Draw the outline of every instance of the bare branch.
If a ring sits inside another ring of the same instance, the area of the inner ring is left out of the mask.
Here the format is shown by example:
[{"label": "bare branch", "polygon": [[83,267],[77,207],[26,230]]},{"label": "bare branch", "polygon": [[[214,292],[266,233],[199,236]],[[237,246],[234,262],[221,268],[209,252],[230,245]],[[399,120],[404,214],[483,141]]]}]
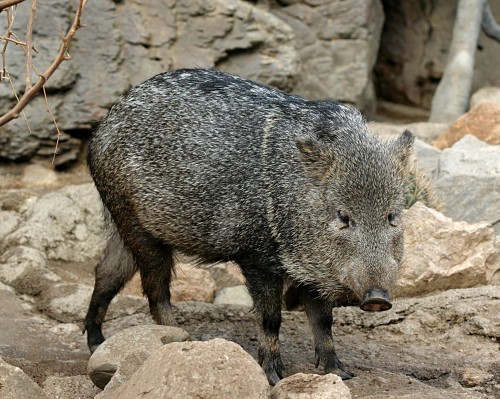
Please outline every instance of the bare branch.
[{"label": "bare branch", "polygon": [[26,53],[26,64],[25,91],[28,91],[32,86],[31,76],[32,54],[32,39],[33,25],[35,17],[36,11],[36,4],[37,0],[32,0],[31,5],[31,11],[27,26],[26,41],[25,47]]},{"label": "bare branch", "polygon": [[5,42],[3,46],[1,54],[2,54],[2,70],[0,76],[0,83],[5,78],[6,78],[8,73],[6,65],[6,56],[5,56],[9,40],[7,40],[12,34],[12,27],[14,19],[14,17],[13,8],[8,8],[7,11],[7,18],[8,24],[7,31],[2,38]]},{"label": "bare branch", "polygon": [[500,41],[500,25],[496,22],[495,18],[490,9],[488,2],[486,2],[483,11],[482,24],[482,28],[485,34],[491,38],[496,39],[494,40]]},{"label": "bare branch", "polygon": [[57,133],[57,137],[53,156],[52,163],[53,165],[57,154],[58,147],[61,135],[61,133],[55,117],[50,108],[50,107],[46,91],[45,86],[42,86],[42,90],[45,101],[46,109],[49,114],[51,117],[54,124],[56,128]]},{"label": "bare branch", "polygon": [[12,6],[16,5],[24,1],[25,0],[0,0],[0,12],[5,9]]},{"label": "bare branch", "polygon": [[63,61],[69,59],[68,50],[70,43],[76,32],[81,26],[81,16],[84,8],[88,0],[79,0],[78,8],[71,26],[66,35],[63,37],[61,45],[57,55],[52,63],[43,74],[39,74],[39,78],[37,82],[24,92],[23,96],[19,100],[15,106],[0,118],[0,126],[1,126],[18,117],[23,108],[31,101],[42,88],[46,82],[52,75]]}]

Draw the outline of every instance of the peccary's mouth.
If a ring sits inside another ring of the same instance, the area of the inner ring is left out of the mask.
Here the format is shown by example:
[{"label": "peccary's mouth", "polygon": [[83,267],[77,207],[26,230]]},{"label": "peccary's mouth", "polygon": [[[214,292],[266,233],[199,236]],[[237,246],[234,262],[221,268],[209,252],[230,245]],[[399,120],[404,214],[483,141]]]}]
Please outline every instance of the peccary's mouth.
[{"label": "peccary's mouth", "polygon": [[366,292],[363,297],[363,301],[361,302],[360,307],[363,311],[374,312],[386,311],[392,308],[392,304],[389,300],[389,296],[388,292],[383,290],[377,289],[373,289]]}]

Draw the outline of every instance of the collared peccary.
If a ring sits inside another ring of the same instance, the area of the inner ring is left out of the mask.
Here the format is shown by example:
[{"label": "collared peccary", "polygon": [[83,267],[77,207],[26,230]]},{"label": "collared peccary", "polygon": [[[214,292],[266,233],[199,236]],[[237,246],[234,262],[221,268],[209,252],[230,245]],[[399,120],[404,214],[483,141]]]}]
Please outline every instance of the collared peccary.
[{"label": "collared peccary", "polygon": [[327,372],[335,372],[345,379],[352,376],[337,357],[332,338],[332,307],[341,301],[358,302],[363,310],[380,311],[390,309],[389,291],[395,280],[403,253],[403,231],[401,220],[403,205],[403,184],[414,138],[408,130],[393,142],[384,142],[370,134],[360,112],[333,101],[310,101],[222,72],[192,69],[174,71],[158,75],[134,88],[116,103],[90,139],[88,158],[89,168],[102,200],[112,233],[102,260],[96,268],[96,282],[85,323],[91,352],[104,341],[101,326],[110,301],[138,269],[153,318],[159,324],[172,324],[169,287],[174,265],[173,250],[195,256],[202,262],[234,261],[240,266],[251,294],[260,328],[258,359],[272,385],[284,376],[278,337],[281,320],[281,305],[284,280],[299,290],[313,332],[317,365],[321,361]]}]

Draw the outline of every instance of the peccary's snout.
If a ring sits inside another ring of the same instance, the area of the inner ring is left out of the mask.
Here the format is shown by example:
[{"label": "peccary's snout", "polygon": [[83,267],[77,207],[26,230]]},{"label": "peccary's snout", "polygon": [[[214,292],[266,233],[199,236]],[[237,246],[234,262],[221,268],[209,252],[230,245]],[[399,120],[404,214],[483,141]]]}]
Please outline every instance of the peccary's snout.
[{"label": "peccary's snout", "polygon": [[392,304],[389,300],[389,294],[387,291],[379,289],[371,289],[365,293],[363,297],[363,301],[361,302],[360,307],[363,311],[374,312],[384,311],[388,310],[392,308]]}]

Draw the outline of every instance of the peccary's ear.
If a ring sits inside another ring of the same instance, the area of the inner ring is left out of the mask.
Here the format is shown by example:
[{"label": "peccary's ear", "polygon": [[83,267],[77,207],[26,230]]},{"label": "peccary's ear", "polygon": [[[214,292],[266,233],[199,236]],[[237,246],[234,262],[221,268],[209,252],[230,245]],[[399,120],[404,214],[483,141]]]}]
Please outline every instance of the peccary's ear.
[{"label": "peccary's ear", "polygon": [[393,150],[397,158],[400,162],[402,171],[406,171],[408,166],[409,160],[411,159],[413,152],[413,146],[415,139],[413,134],[409,130],[405,130],[392,144]]},{"label": "peccary's ear", "polygon": [[309,137],[296,140],[296,144],[299,151],[301,161],[304,163],[306,170],[310,177],[320,181],[325,177],[328,171],[333,166],[333,155],[330,149],[322,143]]}]

